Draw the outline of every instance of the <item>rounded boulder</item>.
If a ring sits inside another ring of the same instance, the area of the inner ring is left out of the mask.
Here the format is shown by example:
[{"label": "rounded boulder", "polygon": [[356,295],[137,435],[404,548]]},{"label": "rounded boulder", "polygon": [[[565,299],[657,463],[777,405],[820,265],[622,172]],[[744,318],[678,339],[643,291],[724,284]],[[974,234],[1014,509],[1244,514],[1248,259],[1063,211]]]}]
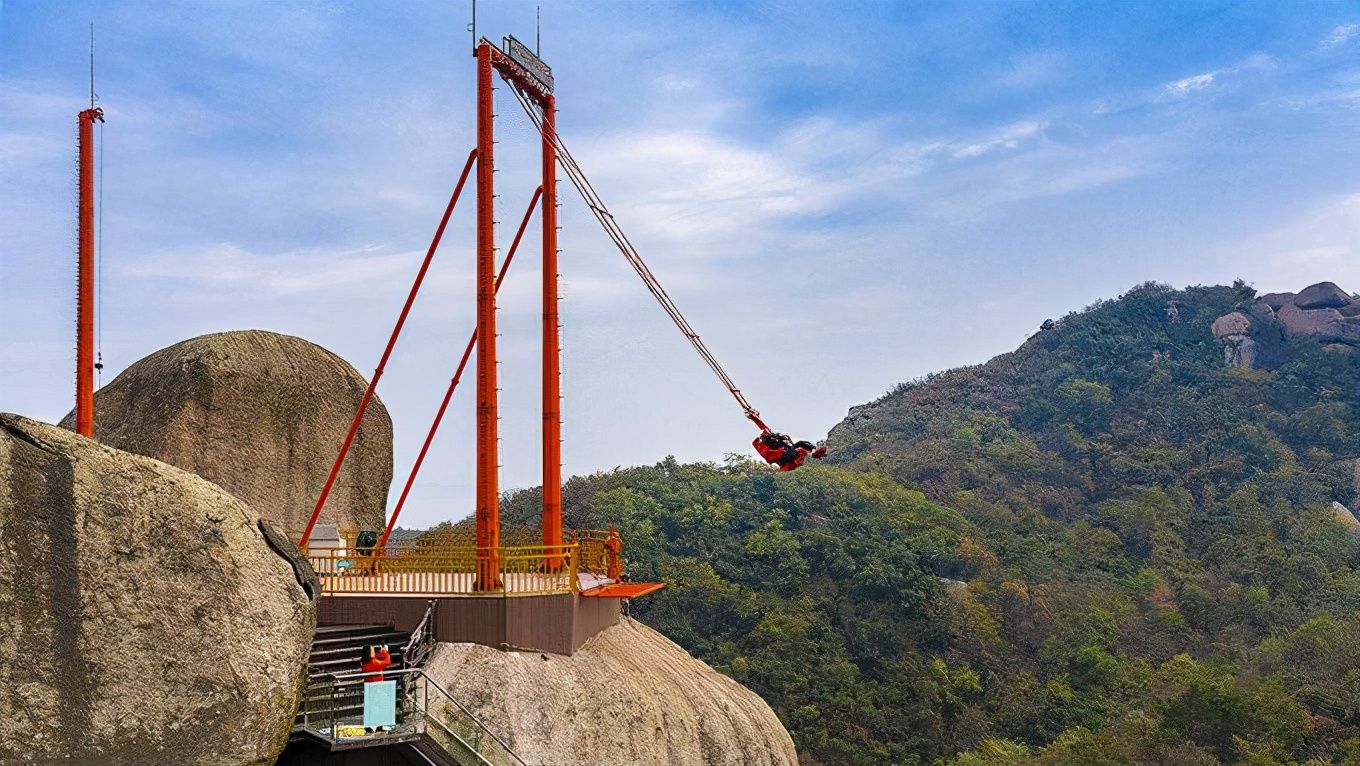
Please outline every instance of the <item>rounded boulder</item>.
[{"label": "rounded boulder", "polygon": [[569,657],[536,652],[502,651],[473,643],[440,643],[427,665],[428,672],[504,741],[524,762],[574,766],[797,766],[798,760],[792,739],[768,704],[752,691],[695,658],[656,631],[626,617],[620,624],[604,629]]},{"label": "rounded boulder", "polygon": [[0,763],[103,764],[109,766],[259,765],[272,763],[287,742],[315,627],[315,603],[305,584],[308,576],[269,544],[257,516],[246,504],[204,479],[155,460],[109,448],[58,427],[0,413],[0,698]]},{"label": "rounded boulder", "polygon": [[[301,338],[258,330],[213,333],[176,343],[135,362],[95,394],[95,439],[112,447],[161,460],[199,475],[223,487],[295,537],[304,529],[367,386],[366,380],[340,356]],[[344,529],[380,529],[384,526],[386,497],[392,477],[392,422],[385,408],[376,396],[371,400],[321,518]]]}]

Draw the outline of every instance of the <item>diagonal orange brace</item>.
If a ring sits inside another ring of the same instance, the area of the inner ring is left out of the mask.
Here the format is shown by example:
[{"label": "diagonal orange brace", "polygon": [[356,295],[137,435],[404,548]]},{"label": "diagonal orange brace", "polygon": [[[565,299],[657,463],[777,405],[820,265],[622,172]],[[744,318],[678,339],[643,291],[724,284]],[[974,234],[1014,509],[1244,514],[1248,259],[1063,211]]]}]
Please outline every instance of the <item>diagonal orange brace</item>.
[{"label": "diagonal orange brace", "polygon": [[[418,473],[444,416],[453,394],[458,385],[476,344],[478,334],[475,327],[448,387],[417,458],[410,472],[384,532],[378,544],[378,551],[383,551],[400,515]],[[543,192],[541,185],[535,192],[527,208],[516,235],[500,268],[496,281],[497,292],[504,280],[524,233]]]},{"label": "diagonal orange brace", "polygon": [[300,548],[305,551],[310,537],[357,432],[363,416],[390,357],[422,283],[474,163],[479,152],[475,149],[470,152],[457,184],[433,238],[374,374],[370,380],[344,440],[327,478],[299,544]]}]

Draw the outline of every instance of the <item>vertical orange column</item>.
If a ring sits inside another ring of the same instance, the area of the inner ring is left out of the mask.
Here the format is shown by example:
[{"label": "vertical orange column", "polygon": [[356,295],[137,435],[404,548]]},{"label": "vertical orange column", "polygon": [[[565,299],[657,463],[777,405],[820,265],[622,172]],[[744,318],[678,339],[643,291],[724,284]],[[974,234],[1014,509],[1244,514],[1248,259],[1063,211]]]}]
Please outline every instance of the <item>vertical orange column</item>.
[{"label": "vertical orange column", "polygon": [[473,590],[492,591],[503,587],[499,575],[498,432],[495,280],[496,276],[494,202],[494,104],[492,54],[490,43],[482,42],[477,49],[477,224],[476,247],[477,323],[476,504],[477,575]]},{"label": "vertical orange column", "polygon": [[103,121],[102,109],[93,108],[79,112],[78,251],[75,426],[77,433],[87,437],[93,437],[94,321],[94,215],[93,126],[96,120]]},{"label": "vertical orange column", "polygon": [[[542,177],[543,201],[541,217],[543,250],[543,314],[542,411],[543,423],[542,444],[543,492],[542,527],[544,546],[560,546],[563,540],[561,494],[560,369],[560,338],[558,308],[558,273],[556,167],[557,157],[553,139],[555,135],[555,100],[550,96],[542,103],[543,113]],[[560,566],[560,559],[550,558],[549,565],[554,570]]]}]

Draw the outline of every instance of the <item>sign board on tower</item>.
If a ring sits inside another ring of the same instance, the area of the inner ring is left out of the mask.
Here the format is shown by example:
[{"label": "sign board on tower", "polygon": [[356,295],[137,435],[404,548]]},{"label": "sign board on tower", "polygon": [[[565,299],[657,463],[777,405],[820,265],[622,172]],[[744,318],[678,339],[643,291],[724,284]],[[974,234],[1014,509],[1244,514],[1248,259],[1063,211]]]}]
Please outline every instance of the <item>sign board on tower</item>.
[{"label": "sign board on tower", "polygon": [[547,65],[525,45],[512,36],[505,36],[504,41],[503,52],[513,61],[521,67],[535,79],[549,93],[553,92],[554,82],[551,68]]}]

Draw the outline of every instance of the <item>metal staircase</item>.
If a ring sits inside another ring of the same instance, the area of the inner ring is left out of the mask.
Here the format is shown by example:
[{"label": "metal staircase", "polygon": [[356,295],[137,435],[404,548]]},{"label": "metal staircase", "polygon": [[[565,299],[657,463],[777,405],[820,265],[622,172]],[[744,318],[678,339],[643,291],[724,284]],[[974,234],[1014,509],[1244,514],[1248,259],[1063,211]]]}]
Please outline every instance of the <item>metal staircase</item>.
[{"label": "metal staircase", "polygon": [[[307,685],[302,697],[289,746],[277,762],[281,766],[339,766],[352,763],[415,764],[442,766],[528,766],[507,744],[420,667],[434,646],[429,639],[428,617],[410,634],[395,630],[389,625],[329,626],[318,628],[309,663]],[[394,661],[392,668],[382,673],[385,679],[397,682],[397,725],[388,732],[363,731],[364,685],[371,675],[357,669],[369,646],[389,644]]]}]

